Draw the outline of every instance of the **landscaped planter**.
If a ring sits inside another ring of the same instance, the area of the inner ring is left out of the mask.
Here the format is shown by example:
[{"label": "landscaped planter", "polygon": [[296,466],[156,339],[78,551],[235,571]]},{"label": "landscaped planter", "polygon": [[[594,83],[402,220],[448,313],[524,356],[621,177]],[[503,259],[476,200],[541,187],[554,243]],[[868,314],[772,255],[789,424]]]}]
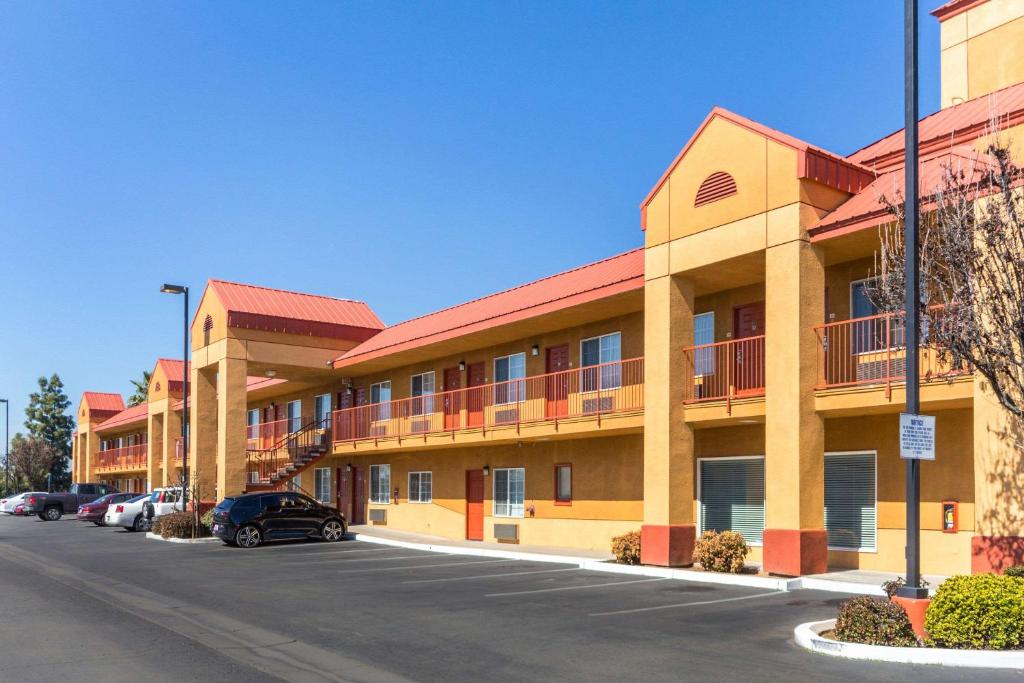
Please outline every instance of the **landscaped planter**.
[{"label": "landscaped planter", "polygon": [[854,659],[914,664],[935,664],[949,666],[984,668],[1017,669],[1024,670],[1024,650],[972,650],[925,647],[892,647],[843,642],[824,637],[820,634],[835,628],[835,619],[806,623],[795,627],[794,638],[800,647],[827,655]]},{"label": "landscaped planter", "polygon": [[173,538],[175,537],[164,538],[158,534],[151,532],[147,532],[146,537],[149,539],[177,543],[191,544],[214,543],[222,542],[220,538],[212,537],[186,538]]}]

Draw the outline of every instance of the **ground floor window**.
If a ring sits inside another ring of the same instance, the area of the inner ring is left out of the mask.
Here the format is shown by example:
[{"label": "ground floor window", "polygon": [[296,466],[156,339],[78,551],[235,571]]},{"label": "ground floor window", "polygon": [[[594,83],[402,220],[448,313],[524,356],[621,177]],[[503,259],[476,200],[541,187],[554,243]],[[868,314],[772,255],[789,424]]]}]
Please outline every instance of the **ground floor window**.
[{"label": "ground floor window", "polygon": [[740,532],[748,543],[761,544],[764,527],[765,481],[763,456],[704,459],[699,460],[700,490],[700,533],[706,530],[729,531]]},{"label": "ground floor window", "polygon": [[524,492],[525,468],[499,468],[494,470],[493,514],[497,517],[524,517]]},{"label": "ground floor window", "polygon": [[331,472],[330,468],[315,468],[315,496],[318,501],[322,503],[329,503],[331,499]]},{"label": "ground floor window", "polygon": [[825,455],[824,468],[825,525],[828,535],[828,545],[831,549],[858,551],[874,551],[876,547],[877,522],[876,481],[876,455],[872,452],[855,453],[834,453]]},{"label": "ground floor window", "polygon": [[569,504],[572,500],[572,468],[571,464],[560,464],[555,466],[555,500],[556,504]]},{"label": "ground floor window", "polygon": [[386,464],[370,466],[370,503],[381,503],[385,504],[390,503],[390,466]]},{"label": "ground floor window", "polygon": [[409,490],[408,499],[410,503],[428,503],[432,502],[432,472],[425,471],[423,472],[410,472],[409,477]]}]

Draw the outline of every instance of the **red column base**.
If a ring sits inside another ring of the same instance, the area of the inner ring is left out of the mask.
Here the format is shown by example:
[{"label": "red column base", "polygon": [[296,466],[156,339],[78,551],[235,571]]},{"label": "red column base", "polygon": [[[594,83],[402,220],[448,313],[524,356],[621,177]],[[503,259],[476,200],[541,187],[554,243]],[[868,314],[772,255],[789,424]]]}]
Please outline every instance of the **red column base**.
[{"label": "red column base", "polygon": [[641,563],[646,565],[669,566],[689,566],[693,564],[693,554],[696,537],[695,525],[691,524],[657,525],[645,525],[641,526]]},{"label": "red column base", "polygon": [[1000,573],[1008,567],[1019,565],[1024,565],[1024,537],[1018,536],[974,536],[972,540],[972,574],[990,573]]},{"label": "red column base", "polygon": [[926,638],[926,633],[924,629],[925,617],[927,609],[931,602],[931,598],[925,598],[919,599],[894,596],[890,601],[901,606],[907,614],[915,634],[922,640]]},{"label": "red column base", "polygon": [[822,529],[765,529],[763,533],[763,568],[765,572],[786,576],[797,576],[827,572],[828,551],[827,546],[827,532]]}]

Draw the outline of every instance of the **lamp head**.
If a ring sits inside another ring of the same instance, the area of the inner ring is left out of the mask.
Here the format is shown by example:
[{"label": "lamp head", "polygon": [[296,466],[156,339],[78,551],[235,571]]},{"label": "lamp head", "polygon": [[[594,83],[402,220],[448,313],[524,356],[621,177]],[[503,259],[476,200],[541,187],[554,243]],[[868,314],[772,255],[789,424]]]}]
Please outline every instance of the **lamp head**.
[{"label": "lamp head", "polygon": [[188,291],[188,289],[186,286],[170,284],[164,283],[160,290],[162,293],[177,294],[182,294]]}]

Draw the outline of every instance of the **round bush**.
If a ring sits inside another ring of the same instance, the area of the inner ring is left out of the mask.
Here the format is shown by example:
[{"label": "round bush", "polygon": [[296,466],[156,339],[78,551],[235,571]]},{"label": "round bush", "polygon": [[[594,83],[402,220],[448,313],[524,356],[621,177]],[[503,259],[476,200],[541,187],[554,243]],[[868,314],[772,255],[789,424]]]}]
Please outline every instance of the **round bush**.
[{"label": "round bush", "polygon": [[917,647],[918,642],[906,613],[902,607],[889,601],[867,596],[859,596],[841,603],[837,617],[835,629],[836,639],[845,642],[901,647]]},{"label": "round bush", "polygon": [[719,572],[739,573],[743,570],[745,558],[749,553],[749,548],[741,534],[731,531],[718,532],[710,530],[704,532],[695,544],[694,558],[705,570]]},{"label": "round bush", "polygon": [[641,539],[641,535],[639,531],[633,531],[613,538],[611,548],[614,555],[619,563],[635,565],[640,564]]},{"label": "round bush", "polygon": [[939,587],[925,616],[925,628],[931,641],[938,647],[980,649],[1008,649],[1024,647],[1024,578],[982,574],[954,576],[948,579]]},{"label": "round bush", "polygon": [[1020,578],[1024,578],[1024,565],[1018,565],[1009,567],[1004,570],[1004,576],[1016,577]]},{"label": "round bush", "polygon": [[194,517],[192,512],[184,511],[180,511],[164,515],[155,519],[152,528],[153,533],[159,534],[163,538],[193,538],[199,535],[194,533],[195,529]]}]

